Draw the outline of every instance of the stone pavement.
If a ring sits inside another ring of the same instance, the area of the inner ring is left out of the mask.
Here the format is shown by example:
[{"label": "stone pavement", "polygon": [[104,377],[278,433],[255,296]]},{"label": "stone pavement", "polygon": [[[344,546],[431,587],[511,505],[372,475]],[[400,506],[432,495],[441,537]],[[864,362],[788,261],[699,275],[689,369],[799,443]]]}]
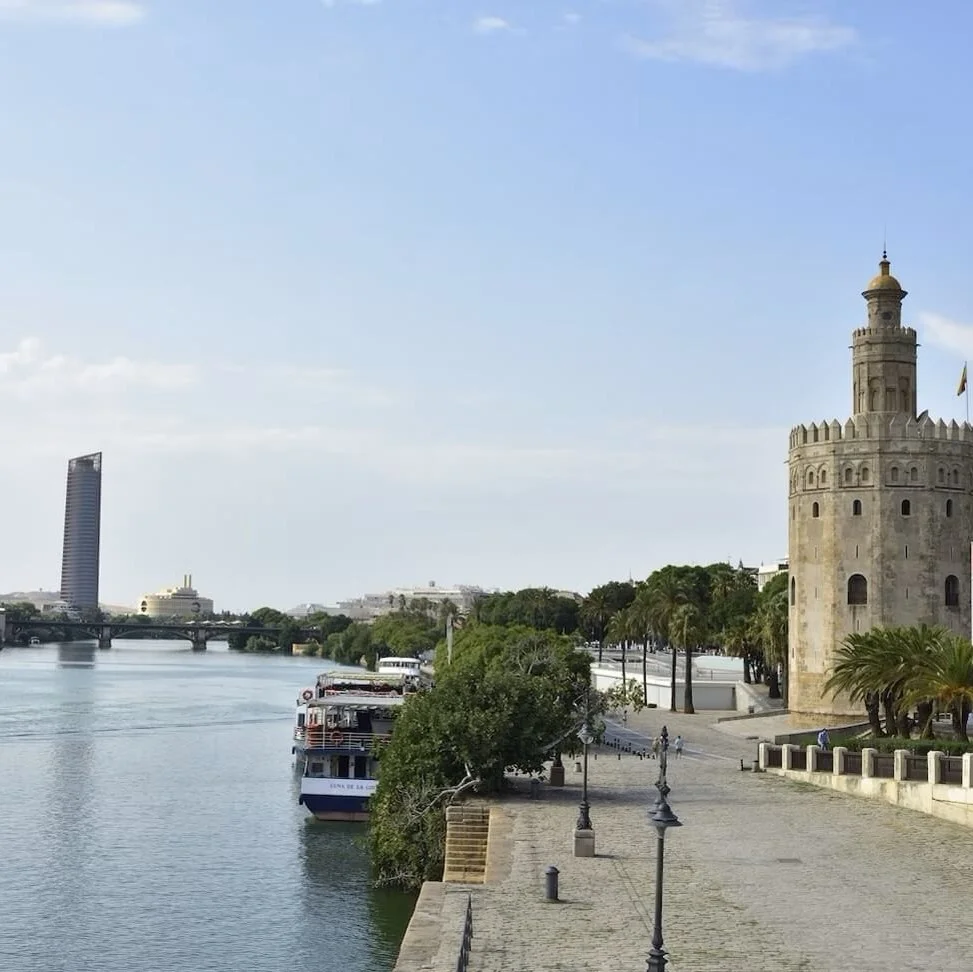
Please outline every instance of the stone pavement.
[{"label": "stone pavement", "polygon": [[[735,735],[713,730],[714,713],[685,716],[652,710],[629,716],[626,729],[656,733],[666,721],[672,738],[680,731],[686,739],[686,755],[669,760],[670,803],[685,826],[670,830],[666,838],[664,932],[672,972],[890,972],[963,972],[971,967],[970,948],[973,932],[973,832],[933,818],[761,774],[739,771],[741,756],[749,767],[756,754],[756,743],[741,738],[747,727],[734,724]],[[654,795],[658,763],[603,751],[589,761],[589,794],[597,857],[573,858],[572,843],[582,779],[569,760],[564,789],[545,787],[539,801],[516,796],[495,803],[502,813],[485,886],[445,885],[448,897],[473,894],[474,934],[470,972],[644,972],[651,937],[656,839],[646,814]],[[544,870],[552,864],[560,868],[560,903],[544,902]]]}]

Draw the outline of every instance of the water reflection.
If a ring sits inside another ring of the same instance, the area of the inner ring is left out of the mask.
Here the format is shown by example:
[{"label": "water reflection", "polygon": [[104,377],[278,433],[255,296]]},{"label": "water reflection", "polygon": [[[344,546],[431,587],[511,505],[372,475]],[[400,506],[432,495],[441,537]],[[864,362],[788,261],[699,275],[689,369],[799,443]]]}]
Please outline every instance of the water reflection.
[{"label": "water reflection", "polygon": [[320,919],[320,908],[329,907],[334,913],[337,903],[341,920],[354,928],[371,955],[376,967],[392,968],[404,931],[410,920],[415,903],[415,895],[375,888],[371,879],[366,841],[367,825],[336,822],[318,823],[308,820],[301,835],[301,853],[306,893],[304,901],[309,914]]},{"label": "water reflection", "polygon": [[60,643],[57,647],[57,659],[59,668],[95,668],[96,645],[91,642],[75,642],[73,643]]}]

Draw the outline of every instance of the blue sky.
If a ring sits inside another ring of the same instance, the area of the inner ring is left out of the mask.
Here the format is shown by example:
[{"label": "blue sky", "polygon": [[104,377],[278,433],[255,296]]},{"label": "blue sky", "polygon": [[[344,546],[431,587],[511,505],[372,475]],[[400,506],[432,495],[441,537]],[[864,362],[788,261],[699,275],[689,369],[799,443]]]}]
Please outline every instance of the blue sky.
[{"label": "blue sky", "polygon": [[767,561],[786,552],[786,445],[790,425],[849,414],[851,330],[865,319],[861,293],[887,240],[894,271],[908,291],[906,319],[920,330],[920,410],[963,418],[955,389],[964,358],[973,358],[969,175],[973,136],[963,119],[973,68],[966,65],[973,7],[955,0],[928,5],[770,0],[475,0],[210,0],[0,0],[0,501],[5,514],[0,590],[58,586],[65,459],[104,450],[102,598],[123,604],[192,572],[199,588],[227,609],[323,601],[430,579],[514,588],[536,583],[579,590],[674,562]]}]

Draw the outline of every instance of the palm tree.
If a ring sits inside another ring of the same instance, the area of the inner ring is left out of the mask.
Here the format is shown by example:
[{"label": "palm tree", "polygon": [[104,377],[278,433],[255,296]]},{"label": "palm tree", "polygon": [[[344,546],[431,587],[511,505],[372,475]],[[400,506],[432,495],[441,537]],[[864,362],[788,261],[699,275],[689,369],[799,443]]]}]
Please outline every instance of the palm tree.
[{"label": "palm tree", "polygon": [[626,667],[627,644],[631,637],[632,619],[628,609],[623,609],[615,614],[608,627],[608,642],[620,645],[622,652],[622,658],[621,679],[623,688],[627,688]]},{"label": "palm tree", "polygon": [[[936,665],[954,636],[946,628],[920,625],[914,627],[874,628],[866,632],[850,634],[836,650],[831,674],[824,687],[828,692],[845,692],[852,702],[864,702],[873,734],[883,735],[879,719],[879,704],[885,709],[885,732],[891,735],[909,733],[908,713],[911,706],[916,704],[923,735],[931,738],[932,700],[938,697],[938,691],[934,691]],[[924,695],[917,691],[918,684],[923,684]]]},{"label": "palm tree", "polygon": [[690,593],[686,583],[671,570],[664,569],[653,574],[647,584],[647,595],[655,629],[669,644],[671,655],[671,686],[670,711],[676,712],[677,652],[671,642],[673,625],[676,612],[690,601]]},{"label": "palm tree", "polygon": [[903,703],[907,706],[932,698],[944,709],[950,711],[953,730],[962,741],[968,742],[966,725],[973,703],[973,645],[968,639],[943,631],[937,648],[918,661],[903,696]]},{"label": "palm tree", "polygon": [[[789,609],[787,588],[785,583],[780,588],[769,591],[765,588],[766,597],[762,599],[758,609],[756,622],[766,661],[771,671],[770,698],[783,698],[786,707],[787,701],[787,664]],[[783,692],[777,681],[779,672],[783,673]]]},{"label": "palm tree", "polygon": [[674,614],[672,636],[675,654],[675,645],[679,644],[683,646],[685,654],[684,711],[687,715],[695,713],[693,698],[692,669],[693,647],[702,644],[705,638],[705,618],[697,604],[690,602],[680,606]]},{"label": "palm tree", "polygon": [[609,593],[604,587],[594,589],[584,600],[580,610],[580,617],[586,634],[593,637],[598,643],[598,664],[602,662],[603,650],[607,629],[613,614]]},{"label": "palm tree", "polygon": [[654,616],[653,607],[646,588],[642,587],[631,606],[627,609],[630,617],[632,631],[636,638],[642,645],[642,665],[643,703],[648,705],[647,678],[647,658],[648,646],[654,635]]}]

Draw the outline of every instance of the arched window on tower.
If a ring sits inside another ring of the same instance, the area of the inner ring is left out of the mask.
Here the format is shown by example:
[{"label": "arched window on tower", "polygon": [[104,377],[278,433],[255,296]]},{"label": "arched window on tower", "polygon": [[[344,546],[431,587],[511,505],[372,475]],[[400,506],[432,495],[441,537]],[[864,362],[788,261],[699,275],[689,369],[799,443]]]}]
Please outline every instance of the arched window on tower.
[{"label": "arched window on tower", "polygon": [[943,467],[939,467],[937,474],[938,484],[945,484],[945,471]]},{"label": "arched window on tower", "polygon": [[899,481],[899,471],[897,467],[892,467],[890,471],[890,480],[893,484],[897,484]]},{"label": "arched window on tower", "polygon": [[911,516],[911,505],[910,500],[906,499],[901,501],[901,512],[902,516]]},{"label": "arched window on tower", "polygon": [[846,467],[844,471],[844,481],[846,485],[851,485],[853,481],[853,471],[851,467]]},{"label": "arched window on tower", "polygon": [[868,466],[862,466],[861,471],[861,482],[866,483],[870,481],[870,472]]},{"label": "arched window on tower", "polygon": [[809,470],[807,474],[807,483],[808,487],[814,487],[814,474],[813,470]]},{"label": "arched window on tower", "polygon": [[916,466],[911,466],[909,475],[911,483],[918,483],[918,470]]},{"label": "arched window on tower", "polygon": [[790,604],[795,606],[796,602],[796,579],[792,577],[790,581]]},{"label": "arched window on tower", "polygon": [[945,582],[945,606],[951,608],[958,608],[960,603],[959,588],[959,579],[954,575],[947,575]]},{"label": "arched window on tower", "polygon": [[945,514],[947,518],[951,518],[953,514],[953,500],[949,498],[946,502]]},{"label": "arched window on tower", "polygon": [[822,469],[819,474],[819,485],[825,485],[827,481],[827,474],[826,470]]},{"label": "arched window on tower", "polygon": [[820,513],[819,505],[817,501],[812,504],[812,518],[818,518]]},{"label": "arched window on tower", "polygon": [[960,484],[960,476],[958,468],[954,468],[952,471],[952,485],[957,488]]},{"label": "arched window on tower", "polygon": [[857,499],[853,501],[853,507],[852,512],[853,516],[861,516],[862,512],[862,504],[860,500]]},{"label": "arched window on tower", "polygon": [[867,580],[862,574],[854,574],[848,579],[847,594],[847,603],[850,605],[863,605],[867,604]]}]

